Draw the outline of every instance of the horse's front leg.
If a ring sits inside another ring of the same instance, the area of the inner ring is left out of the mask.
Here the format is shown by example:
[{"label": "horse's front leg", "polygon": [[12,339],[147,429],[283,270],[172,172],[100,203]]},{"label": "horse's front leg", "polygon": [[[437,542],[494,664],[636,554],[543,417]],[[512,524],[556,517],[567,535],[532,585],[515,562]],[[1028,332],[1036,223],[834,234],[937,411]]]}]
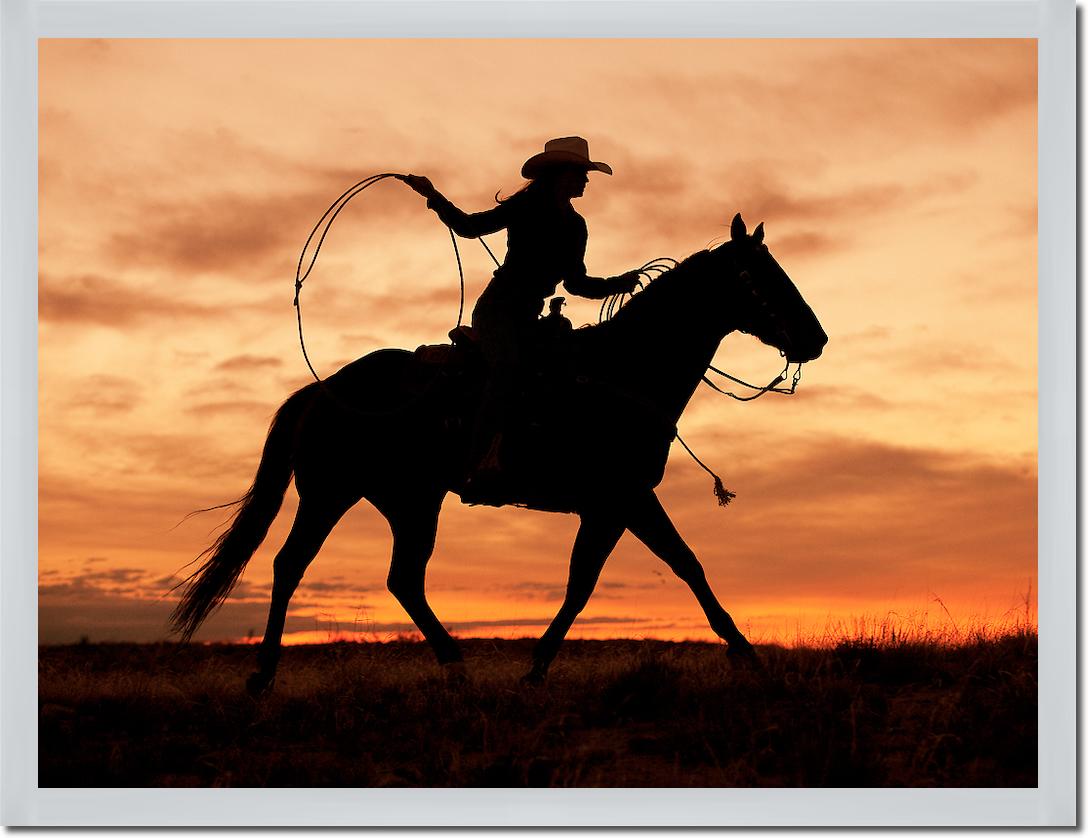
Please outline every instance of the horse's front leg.
[{"label": "horse's front leg", "polygon": [[691,548],[685,543],[665,511],[655,493],[651,491],[641,497],[630,507],[627,528],[655,554],[664,561],[677,576],[686,583],[695,595],[707,618],[712,629],[729,644],[729,653],[751,658],[755,656],[754,649],[719,602],[709,585],[703,568]]},{"label": "horse's front leg", "polygon": [[565,598],[559,611],[534,649],[532,670],[524,677],[527,682],[538,683],[543,682],[548,669],[573,622],[586,605],[595,587],[604,564],[625,530],[620,513],[584,513],[573,547]]}]

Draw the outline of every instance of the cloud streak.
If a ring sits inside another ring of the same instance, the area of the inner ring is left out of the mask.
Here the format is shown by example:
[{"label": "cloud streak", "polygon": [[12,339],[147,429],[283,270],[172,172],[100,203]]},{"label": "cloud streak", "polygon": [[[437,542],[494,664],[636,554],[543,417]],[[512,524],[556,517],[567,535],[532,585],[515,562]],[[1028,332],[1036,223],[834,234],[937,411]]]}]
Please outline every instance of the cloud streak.
[{"label": "cloud streak", "polygon": [[215,307],[179,301],[175,296],[142,290],[120,281],[96,275],[56,276],[45,274],[40,281],[39,304],[39,319],[66,324],[88,324],[117,329],[155,320],[165,321],[215,317]]}]

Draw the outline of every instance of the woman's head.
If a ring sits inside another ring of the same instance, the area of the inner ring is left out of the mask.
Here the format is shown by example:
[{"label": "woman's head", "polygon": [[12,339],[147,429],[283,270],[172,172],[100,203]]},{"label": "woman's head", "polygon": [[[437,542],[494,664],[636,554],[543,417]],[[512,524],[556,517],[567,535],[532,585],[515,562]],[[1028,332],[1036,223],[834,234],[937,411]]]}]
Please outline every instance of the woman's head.
[{"label": "woman's head", "polygon": [[590,160],[588,144],[582,137],[569,137],[551,140],[546,143],[543,152],[528,159],[522,167],[521,174],[530,181],[515,194],[531,194],[559,201],[563,201],[582,196],[588,183],[588,172],[598,171],[611,175],[613,171],[608,164]]},{"label": "woman's head", "polygon": [[[583,166],[558,164],[541,169],[533,178],[510,197],[517,195],[529,195],[548,201],[566,201],[583,195],[588,181],[588,170]],[[500,201],[507,200],[496,197]]]}]

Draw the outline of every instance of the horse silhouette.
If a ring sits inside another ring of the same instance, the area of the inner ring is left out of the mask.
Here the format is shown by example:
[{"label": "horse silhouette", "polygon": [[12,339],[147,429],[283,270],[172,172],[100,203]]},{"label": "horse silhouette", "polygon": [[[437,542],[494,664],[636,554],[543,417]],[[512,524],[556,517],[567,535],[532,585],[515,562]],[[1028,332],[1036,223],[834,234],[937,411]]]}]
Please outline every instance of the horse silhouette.
[{"label": "horse silhouette", "polygon": [[[567,386],[550,392],[546,417],[512,441],[510,503],[580,515],[563,604],[534,649],[528,680],[541,681],[573,622],[589,600],[607,557],[627,529],[657,555],[690,587],[714,631],[728,643],[730,655],[754,656],[753,648],[713,593],[700,563],[674,527],[654,491],[663,476],[677,422],[726,335],[741,330],[778,349],[790,363],[807,363],[820,355],[828,339],[813,312],[764,244],[762,223],[750,236],[739,213],[732,221],[730,241],[696,253],[655,280],[605,323],[568,332],[565,362],[573,373]],[[441,665],[462,661],[461,649],[433,612],[425,597],[425,571],[433,549],[443,497],[462,490],[474,393],[472,384],[440,372],[408,350],[380,350],[349,364],[322,383],[312,383],[290,396],[273,419],[252,487],[238,502],[230,527],[202,554],[203,562],[191,576],[170,621],[185,640],[226,599],[275,518],[293,475],[299,502],[292,529],[275,558],[269,619],[247,687],[256,694],[272,686],[288,605],[307,568],[340,518],[364,497],[387,518],[394,538],[388,587],[427,640]]]}]

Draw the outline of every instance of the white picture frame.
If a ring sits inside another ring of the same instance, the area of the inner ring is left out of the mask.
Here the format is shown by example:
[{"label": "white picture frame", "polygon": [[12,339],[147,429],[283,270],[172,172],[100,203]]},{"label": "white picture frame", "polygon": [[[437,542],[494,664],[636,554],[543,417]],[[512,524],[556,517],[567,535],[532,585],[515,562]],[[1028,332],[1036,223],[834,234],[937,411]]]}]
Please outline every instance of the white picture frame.
[{"label": "white picture frame", "polygon": [[[3,390],[0,405],[0,597],[2,684],[2,821],[8,826],[863,826],[1066,826],[1076,824],[1076,488],[1075,95],[1075,10],[1072,0],[854,0],[776,0],[769,2],[598,0],[565,3],[560,0],[408,0],[399,3],[343,0],[3,0],[0,30],[2,133],[0,137],[0,366]],[[1038,37],[1039,75],[1039,569],[1039,787],[1026,789],[106,789],[37,787],[37,363],[37,38],[50,37],[529,37]]]}]

